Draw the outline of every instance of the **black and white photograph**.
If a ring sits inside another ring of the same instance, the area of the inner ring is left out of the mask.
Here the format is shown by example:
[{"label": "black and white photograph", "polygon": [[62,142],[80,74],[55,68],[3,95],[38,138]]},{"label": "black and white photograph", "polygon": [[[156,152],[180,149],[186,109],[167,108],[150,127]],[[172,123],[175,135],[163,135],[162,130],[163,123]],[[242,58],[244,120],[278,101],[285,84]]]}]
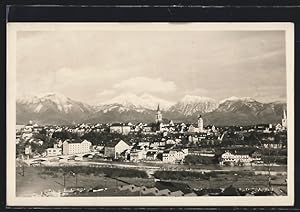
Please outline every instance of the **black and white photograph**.
[{"label": "black and white photograph", "polygon": [[277,23],[76,23],[8,23],[8,107],[7,172],[8,200],[15,205],[113,205],[178,205],[187,204],[196,206],[225,205],[292,205],[294,195],[294,101],[293,91],[294,87],[293,23]]}]

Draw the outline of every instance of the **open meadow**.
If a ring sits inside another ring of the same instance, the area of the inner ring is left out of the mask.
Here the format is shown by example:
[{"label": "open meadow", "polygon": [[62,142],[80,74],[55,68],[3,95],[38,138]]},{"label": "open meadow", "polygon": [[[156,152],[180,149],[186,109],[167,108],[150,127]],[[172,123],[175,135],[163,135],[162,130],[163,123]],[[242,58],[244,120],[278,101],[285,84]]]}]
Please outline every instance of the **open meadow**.
[{"label": "open meadow", "polygon": [[[153,187],[155,184],[155,178],[152,176],[145,176],[143,172],[135,169],[131,169],[103,168],[71,167],[73,168],[59,167],[24,167],[24,177],[22,168],[18,167],[16,170],[17,185],[16,196],[32,196],[34,193],[39,194],[46,190],[62,191],[66,188],[71,187],[84,187],[85,189],[106,188],[110,190],[116,190],[120,185],[133,184],[140,186]],[[159,171],[154,174],[155,177],[167,181],[179,182],[188,184],[192,189],[213,188],[225,188],[231,185],[237,188],[245,189],[248,188],[268,188],[268,175],[256,175],[252,172],[247,171],[221,172],[212,172],[208,174],[202,174],[198,172]],[[276,175],[271,177],[271,182],[276,190],[280,188],[286,189],[285,181],[286,177],[285,175]],[[76,170],[76,174],[77,175],[72,171]]]}]

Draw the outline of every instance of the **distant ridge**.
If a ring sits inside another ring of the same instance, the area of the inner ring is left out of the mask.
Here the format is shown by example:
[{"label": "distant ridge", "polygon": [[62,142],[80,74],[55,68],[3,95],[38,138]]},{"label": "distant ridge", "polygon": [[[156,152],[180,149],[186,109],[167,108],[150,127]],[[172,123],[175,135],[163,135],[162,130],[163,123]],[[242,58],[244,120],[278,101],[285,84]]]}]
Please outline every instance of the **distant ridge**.
[{"label": "distant ridge", "polygon": [[72,99],[61,94],[53,93],[47,93],[41,95],[18,98],[16,103],[17,109],[17,124],[24,124],[31,120],[40,124],[70,124],[84,122],[98,123],[117,122],[153,122],[157,106],[159,103],[164,118],[179,122],[195,122],[199,114],[203,115],[205,125],[212,124],[220,126],[227,125],[246,125],[266,123],[279,123],[282,117],[283,109],[286,108],[286,103],[282,101],[277,101],[269,103],[261,103],[250,97],[231,97],[218,101],[208,97],[204,97],[188,95],[185,96],[176,103],[165,100],[146,93],[139,96],[131,93],[124,93],[108,101],[103,102],[96,106],[92,106]]}]

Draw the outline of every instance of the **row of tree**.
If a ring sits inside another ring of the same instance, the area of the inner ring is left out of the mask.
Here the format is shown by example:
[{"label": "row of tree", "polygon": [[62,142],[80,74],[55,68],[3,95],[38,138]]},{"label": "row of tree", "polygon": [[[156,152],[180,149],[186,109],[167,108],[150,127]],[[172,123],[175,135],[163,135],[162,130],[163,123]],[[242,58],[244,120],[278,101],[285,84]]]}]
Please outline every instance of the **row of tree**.
[{"label": "row of tree", "polygon": [[135,169],[123,168],[118,168],[100,167],[96,168],[87,166],[74,166],[58,167],[52,166],[54,167],[44,167],[44,172],[42,173],[51,175],[51,173],[57,173],[68,174],[73,173],[87,175],[93,174],[96,175],[104,175],[108,177],[114,177],[112,178],[123,177],[133,178],[135,177],[140,178],[144,178],[148,177],[147,173],[144,171]]}]

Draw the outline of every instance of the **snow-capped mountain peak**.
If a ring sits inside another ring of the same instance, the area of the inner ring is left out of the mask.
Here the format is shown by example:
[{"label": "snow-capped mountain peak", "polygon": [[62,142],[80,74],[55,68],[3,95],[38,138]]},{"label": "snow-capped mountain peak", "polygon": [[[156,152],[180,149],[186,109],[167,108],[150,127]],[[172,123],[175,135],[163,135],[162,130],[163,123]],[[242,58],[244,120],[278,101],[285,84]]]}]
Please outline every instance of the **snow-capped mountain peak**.
[{"label": "snow-capped mountain peak", "polygon": [[22,96],[17,98],[17,103],[24,104],[34,104],[39,102],[39,98],[37,96],[33,96],[27,95],[26,96]]},{"label": "snow-capped mountain peak", "polygon": [[51,100],[57,103],[61,103],[64,104],[69,103],[67,102],[71,99],[67,97],[62,94],[58,93],[50,92],[49,93],[41,94],[37,96],[42,101]]},{"label": "snow-capped mountain peak", "polygon": [[83,121],[87,121],[92,123],[123,122],[131,121],[134,122],[150,122],[154,121],[157,105],[159,104],[164,118],[173,120],[186,121],[196,120],[199,114],[203,114],[206,119],[207,123],[211,123],[215,125],[241,125],[261,123],[275,123],[281,120],[283,108],[286,108],[286,102],[261,103],[249,97],[229,97],[219,102],[211,98],[198,96],[188,95],[185,96],[175,104],[172,102],[159,98],[147,93],[139,95],[131,93],[124,93],[108,101],[104,102],[96,108],[72,99],[61,94],[55,93],[48,93],[32,96],[24,96],[17,99],[17,123],[26,123],[30,120],[40,124],[70,124],[79,123]]},{"label": "snow-capped mountain peak", "polygon": [[69,111],[72,107],[72,100],[64,96],[64,95],[51,92],[51,93],[40,94],[35,96],[27,96],[19,98],[17,101],[20,104],[31,104],[32,106],[35,105],[34,112],[40,112],[43,107],[45,106],[46,102],[50,102],[54,103],[57,107],[58,110],[62,112],[68,113]]},{"label": "snow-capped mountain peak", "polygon": [[187,95],[183,97],[176,105],[172,106],[171,110],[173,111],[177,111],[184,114],[185,115],[192,115],[195,113],[205,113],[210,112],[217,108],[218,106],[218,102],[214,99],[207,97],[195,96],[189,95]]},{"label": "snow-capped mountain peak", "polygon": [[61,112],[68,113],[75,107],[83,112],[88,109],[89,111],[91,107],[87,105],[71,99],[67,97],[62,94],[52,92],[50,93],[46,93],[33,96],[26,96],[18,98],[17,101],[18,104],[27,105],[33,112],[38,113],[42,111],[42,110],[46,110],[50,108],[55,108],[59,111]]},{"label": "snow-capped mountain peak", "polygon": [[198,96],[192,95],[185,95],[180,101],[180,102],[191,103],[198,102],[202,102],[215,101],[214,99],[207,97]]},{"label": "snow-capped mountain peak", "polygon": [[156,109],[158,104],[160,104],[160,108],[163,110],[166,110],[171,107],[174,103],[157,97],[155,97],[149,94],[145,93],[139,96],[135,94],[131,93],[124,93],[120,95],[115,97],[114,98],[107,101],[101,103],[101,105],[106,105],[117,104],[122,105],[126,107],[133,108],[144,108],[154,110]]},{"label": "snow-capped mountain peak", "polygon": [[252,102],[256,101],[256,100],[250,97],[240,97],[232,96],[228,98],[226,98],[224,99],[219,102],[219,104],[222,104],[226,102],[227,101],[232,101],[230,102],[235,101],[239,101]]}]

